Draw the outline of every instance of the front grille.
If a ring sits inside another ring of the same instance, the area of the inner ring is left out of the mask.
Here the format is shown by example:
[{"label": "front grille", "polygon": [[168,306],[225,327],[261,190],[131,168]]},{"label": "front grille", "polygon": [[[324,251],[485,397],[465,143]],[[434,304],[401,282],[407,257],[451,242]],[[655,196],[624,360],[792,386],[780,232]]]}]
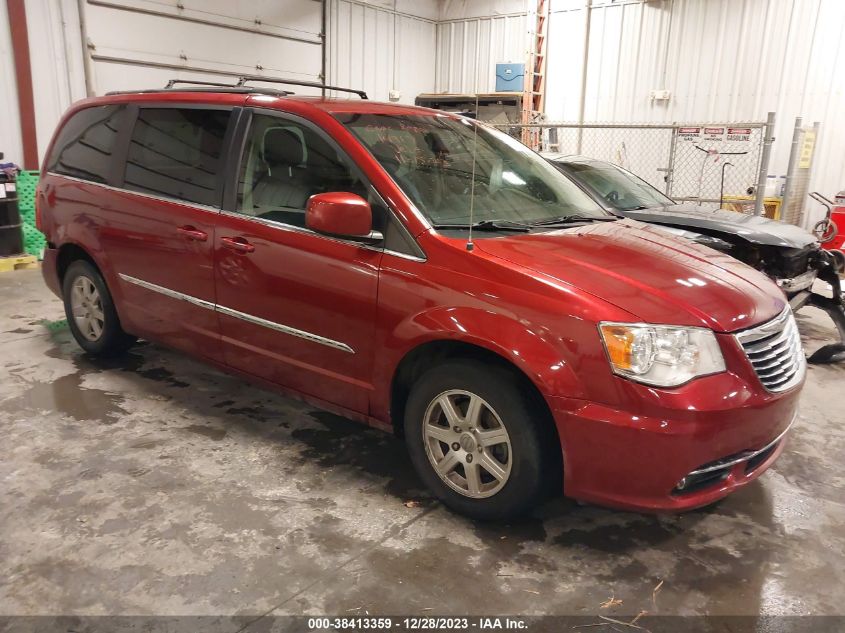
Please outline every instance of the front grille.
[{"label": "front grille", "polygon": [[764,387],[771,392],[785,391],[800,382],[806,370],[806,362],[795,320],[791,310],[788,306],[779,316],[764,324],[741,332],[735,335]]}]

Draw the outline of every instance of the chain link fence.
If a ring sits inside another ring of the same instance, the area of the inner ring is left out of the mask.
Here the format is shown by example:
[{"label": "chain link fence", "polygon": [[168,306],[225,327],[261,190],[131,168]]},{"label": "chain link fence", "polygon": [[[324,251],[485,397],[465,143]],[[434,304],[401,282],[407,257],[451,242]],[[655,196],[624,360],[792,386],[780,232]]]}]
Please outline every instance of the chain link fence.
[{"label": "chain link fence", "polygon": [[[516,138],[530,138],[532,147],[538,151],[568,155],[581,155],[613,163],[633,172],[676,201],[691,201],[713,208],[724,207],[753,214],[760,177],[762,164],[766,137],[767,122],[669,125],[653,124],[570,123],[544,122],[529,124],[504,124],[496,126]],[[767,214],[773,214],[776,210],[767,208]]]}]

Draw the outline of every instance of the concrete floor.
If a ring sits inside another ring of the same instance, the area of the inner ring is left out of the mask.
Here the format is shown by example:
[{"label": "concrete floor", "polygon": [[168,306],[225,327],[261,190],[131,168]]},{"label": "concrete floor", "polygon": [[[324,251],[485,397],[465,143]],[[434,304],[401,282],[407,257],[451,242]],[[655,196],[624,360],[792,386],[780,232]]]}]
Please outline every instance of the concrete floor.
[{"label": "concrete floor", "polygon": [[[845,614],[845,436],[844,367],[810,367],[800,418],[780,461],[756,482],[715,506],[678,516],[653,517],[577,505],[562,499],[539,509],[533,518],[513,525],[481,525],[455,515],[426,497],[397,439],[255,387],[165,349],[143,344],[121,361],[99,362],[85,358],[65,327],[49,329],[44,323],[64,318],[60,303],[43,286],[39,270],[0,274],[0,425],[3,447],[0,462],[0,614],[478,614],[503,613],[589,615],[637,614],[641,610],[662,614]],[[824,315],[809,313],[799,319],[809,351],[831,332]],[[621,602],[601,607],[611,597]]]}]

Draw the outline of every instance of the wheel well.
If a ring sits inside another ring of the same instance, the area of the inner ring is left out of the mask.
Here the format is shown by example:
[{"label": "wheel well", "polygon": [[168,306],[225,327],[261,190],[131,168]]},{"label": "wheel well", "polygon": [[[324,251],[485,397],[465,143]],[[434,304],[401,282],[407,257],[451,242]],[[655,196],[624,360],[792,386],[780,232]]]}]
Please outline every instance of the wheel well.
[{"label": "wheel well", "polygon": [[81,247],[75,244],[65,244],[60,247],[57,259],[57,271],[60,283],[63,282],[64,276],[71,263],[77,260],[86,260],[99,270],[99,268],[93,258]]},{"label": "wheel well", "polygon": [[401,361],[394,375],[391,387],[391,401],[390,412],[394,432],[398,435],[402,435],[405,408],[412,385],[428,369],[448,359],[471,359],[498,366],[510,372],[519,383],[524,392],[529,394],[533,402],[547,415],[547,419],[557,438],[557,432],[548,404],[534,383],[525,373],[506,358],[490,350],[468,343],[444,340],[426,343],[409,352]]},{"label": "wheel well", "polygon": [[558,495],[562,489],[563,477],[563,457],[560,438],[549,405],[535,384],[523,371],[503,356],[484,348],[471,344],[454,341],[434,341],[420,346],[408,353],[401,361],[394,375],[391,387],[391,399],[390,412],[394,433],[399,436],[403,435],[405,409],[412,385],[429,368],[448,359],[471,359],[498,366],[511,373],[518,382],[522,393],[527,394],[546,422],[543,429],[546,434],[546,442],[550,448],[549,456],[553,461],[550,470],[553,475],[548,478],[548,493],[552,496]]}]

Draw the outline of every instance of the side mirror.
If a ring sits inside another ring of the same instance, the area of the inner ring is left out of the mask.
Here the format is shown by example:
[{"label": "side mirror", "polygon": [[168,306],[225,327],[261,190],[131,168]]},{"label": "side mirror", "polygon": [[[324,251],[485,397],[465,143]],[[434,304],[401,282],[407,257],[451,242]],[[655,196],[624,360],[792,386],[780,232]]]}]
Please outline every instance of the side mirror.
[{"label": "side mirror", "polygon": [[372,230],[372,212],[369,203],[361,197],[355,194],[346,192],[332,192],[313,195],[308,201],[306,209],[306,227],[314,231],[325,234],[365,242],[375,242],[382,240],[382,234]]}]

